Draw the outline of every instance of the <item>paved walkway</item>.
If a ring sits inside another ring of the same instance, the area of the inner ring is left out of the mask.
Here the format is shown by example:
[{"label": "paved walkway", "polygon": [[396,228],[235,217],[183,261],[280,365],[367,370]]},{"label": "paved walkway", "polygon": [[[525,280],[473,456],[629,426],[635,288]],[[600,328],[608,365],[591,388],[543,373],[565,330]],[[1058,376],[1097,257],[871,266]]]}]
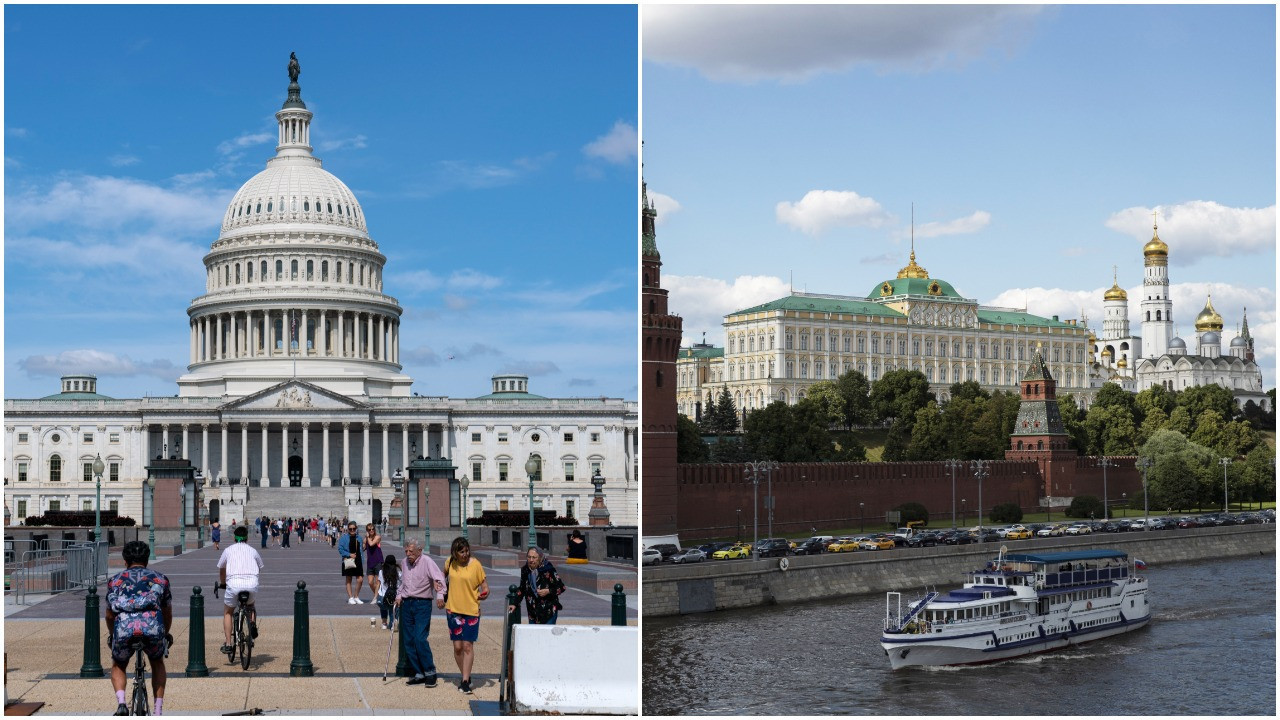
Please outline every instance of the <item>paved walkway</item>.
[{"label": "paved walkway", "polygon": [[[429,637],[441,681],[435,689],[405,685],[405,679],[394,677],[398,646],[392,642],[387,680],[383,682],[390,633],[370,626],[370,619],[379,617],[375,605],[348,605],[340,574],[337,551],[326,544],[309,542],[288,548],[259,549],[266,562],[259,597],[260,631],[249,672],[229,663],[217,651],[221,641],[221,607],[209,597],[205,607],[205,661],[211,671],[208,678],[185,678],[189,649],[189,608],[193,585],[201,585],[207,599],[216,576],[217,553],[210,547],[155,561],[150,565],[171,578],[175,599],[174,646],[166,663],[169,673],[164,713],[210,715],[260,708],[273,714],[339,715],[399,714],[432,715],[496,714],[505,587],[518,579],[518,572],[503,569],[487,570],[492,593],[482,604],[481,632],[475,647],[473,697],[457,690],[458,673],[441,610],[433,615]],[[6,699],[46,702],[39,714],[105,714],[114,709],[115,700],[108,679],[79,679],[78,672],[83,659],[84,591],[56,595],[29,606],[15,606],[7,595],[5,605]],[[294,593],[298,579],[307,582],[310,612],[310,648],[315,677],[291,678]],[[609,624],[610,598],[571,589],[564,594],[560,624]],[[628,595],[628,621],[634,625],[636,598]],[[105,668],[111,663],[103,631],[101,657]],[[403,556],[399,547],[385,542],[384,551]],[[366,586],[361,595],[367,602],[371,596]]]}]

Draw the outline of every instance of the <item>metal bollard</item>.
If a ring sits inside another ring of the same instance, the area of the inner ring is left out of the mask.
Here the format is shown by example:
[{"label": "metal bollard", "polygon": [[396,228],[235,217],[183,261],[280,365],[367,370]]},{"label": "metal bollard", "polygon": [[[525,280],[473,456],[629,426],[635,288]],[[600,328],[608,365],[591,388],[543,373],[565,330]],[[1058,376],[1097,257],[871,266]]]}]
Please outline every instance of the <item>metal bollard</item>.
[{"label": "metal bollard", "polygon": [[96,584],[89,587],[85,603],[85,619],[83,660],[79,675],[82,678],[94,677],[101,678],[105,674],[100,659],[99,599]]},{"label": "metal bollard", "polygon": [[626,615],[626,597],[624,593],[622,584],[615,584],[613,593],[611,599],[611,608],[612,612],[611,621],[611,626],[624,626],[627,624]]},{"label": "metal bollard", "polygon": [[194,586],[190,602],[190,622],[188,664],[185,671],[186,677],[209,677],[209,670],[206,664],[205,655],[204,599],[201,586]]},{"label": "metal bollard", "polygon": [[314,668],[310,658],[309,633],[309,600],[305,581],[299,580],[295,593],[295,607],[293,649],[293,657],[290,667],[290,675],[296,677],[310,677],[314,675]]},{"label": "metal bollard", "polygon": [[396,677],[407,677],[411,675],[409,667],[405,645],[403,629],[403,617],[396,617],[395,631],[398,636],[398,660],[395,671]]}]

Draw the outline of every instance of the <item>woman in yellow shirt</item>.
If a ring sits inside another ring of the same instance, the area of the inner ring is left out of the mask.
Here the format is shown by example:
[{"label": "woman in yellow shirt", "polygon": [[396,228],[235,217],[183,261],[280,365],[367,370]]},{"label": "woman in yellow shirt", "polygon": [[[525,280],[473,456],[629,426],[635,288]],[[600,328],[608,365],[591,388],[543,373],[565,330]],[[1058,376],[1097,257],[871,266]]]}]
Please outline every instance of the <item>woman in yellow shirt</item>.
[{"label": "woman in yellow shirt", "polygon": [[442,605],[446,610],[446,616],[456,662],[461,673],[460,691],[466,694],[472,694],[471,673],[474,656],[474,644],[478,636],[480,611],[479,601],[484,600],[489,593],[485,572],[479,561],[472,560],[469,542],[464,538],[458,536],[451,544],[450,556],[446,561],[444,570],[448,581],[446,599]]}]

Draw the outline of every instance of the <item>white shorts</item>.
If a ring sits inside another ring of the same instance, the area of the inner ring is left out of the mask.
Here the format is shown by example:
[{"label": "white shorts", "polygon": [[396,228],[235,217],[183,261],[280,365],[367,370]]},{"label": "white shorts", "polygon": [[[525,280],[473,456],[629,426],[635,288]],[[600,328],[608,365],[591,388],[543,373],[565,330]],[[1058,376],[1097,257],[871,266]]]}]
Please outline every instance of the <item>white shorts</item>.
[{"label": "white shorts", "polygon": [[228,578],[224,596],[224,604],[228,607],[234,608],[238,606],[238,600],[237,596],[240,591],[247,591],[250,593],[247,605],[252,606],[256,600],[256,591],[258,588],[258,583],[256,578],[249,579],[241,578]]}]

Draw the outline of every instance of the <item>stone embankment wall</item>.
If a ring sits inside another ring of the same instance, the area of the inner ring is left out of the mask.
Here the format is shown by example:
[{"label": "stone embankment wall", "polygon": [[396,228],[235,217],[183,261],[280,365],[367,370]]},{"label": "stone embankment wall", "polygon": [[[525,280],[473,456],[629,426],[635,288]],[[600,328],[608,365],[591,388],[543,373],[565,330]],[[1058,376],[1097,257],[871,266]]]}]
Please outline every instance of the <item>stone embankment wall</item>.
[{"label": "stone embankment wall", "polygon": [[[910,593],[928,585],[958,587],[965,571],[979,569],[998,552],[999,544],[974,545],[790,557],[788,571],[780,570],[779,557],[752,561],[712,561],[686,566],[643,569],[642,606],[645,618],[812,600],[896,590]],[[1010,553],[1042,553],[1093,548],[1118,549],[1151,565],[1207,559],[1265,554],[1274,556],[1276,548],[1275,524],[1255,525],[1003,542]]]}]

